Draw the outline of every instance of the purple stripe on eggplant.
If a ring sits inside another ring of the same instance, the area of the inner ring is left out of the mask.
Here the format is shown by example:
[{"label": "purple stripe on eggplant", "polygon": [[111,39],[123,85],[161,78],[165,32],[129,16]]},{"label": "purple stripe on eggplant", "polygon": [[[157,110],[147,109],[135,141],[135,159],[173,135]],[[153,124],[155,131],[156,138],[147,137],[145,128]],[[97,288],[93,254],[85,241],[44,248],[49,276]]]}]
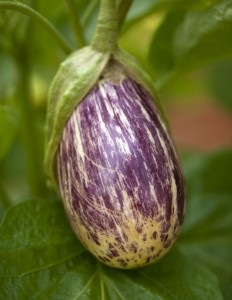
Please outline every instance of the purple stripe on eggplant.
[{"label": "purple stripe on eggplant", "polygon": [[150,263],[162,256],[173,243],[183,221],[185,200],[184,187],[180,166],[170,137],[162,121],[158,110],[148,92],[140,85],[127,77],[117,84],[106,81],[99,82],[82,101],[75,110],[66,125],[57,155],[59,184],[65,207],[77,235],[86,247],[96,256],[109,265],[124,268],[132,268]]}]

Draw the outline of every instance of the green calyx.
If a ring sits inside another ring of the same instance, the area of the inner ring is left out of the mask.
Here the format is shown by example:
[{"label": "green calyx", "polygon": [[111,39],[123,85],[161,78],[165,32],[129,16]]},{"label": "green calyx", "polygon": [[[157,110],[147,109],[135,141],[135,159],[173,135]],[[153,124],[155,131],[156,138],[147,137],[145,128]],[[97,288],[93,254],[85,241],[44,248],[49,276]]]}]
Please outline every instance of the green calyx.
[{"label": "green calyx", "polygon": [[62,63],[50,87],[47,111],[46,130],[46,142],[45,165],[47,174],[51,181],[52,185],[56,185],[55,165],[54,161],[56,153],[66,122],[78,104],[97,82],[103,70],[109,59],[109,53],[103,53],[97,52],[90,47],[86,47],[73,53]]},{"label": "green calyx", "polygon": [[145,87],[154,99],[159,108],[164,121],[166,121],[162,108],[158,101],[158,97],[154,88],[151,80],[138,64],[137,60],[121,50],[117,47],[118,31],[118,24],[115,4],[115,0],[101,0],[100,14],[97,25],[96,33],[90,46],[85,47],[71,54],[65,61],[61,63],[60,67],[50,87],[47,111],[46,130],[46,143],[45,164],[46,172],[53,186],[57,188],[56,153],[67,121],[75,109],[88,93],[97,83],[106,68],[110,72],[112,60],[121,66],[125,75],[133,79]]}]

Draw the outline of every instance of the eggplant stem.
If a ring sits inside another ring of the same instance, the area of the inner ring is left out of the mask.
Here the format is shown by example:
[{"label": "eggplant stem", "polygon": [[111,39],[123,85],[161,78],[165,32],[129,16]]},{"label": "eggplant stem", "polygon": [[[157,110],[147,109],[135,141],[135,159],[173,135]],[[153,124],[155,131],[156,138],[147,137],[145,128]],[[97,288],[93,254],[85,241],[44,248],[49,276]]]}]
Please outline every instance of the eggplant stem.
[{"label": "eggplant stem", "polygon": [[104,53],[111,52],[111,53],[115,51],[116,50],[118,46],[117,42],[118,38],[118,14],[117,12],[115,0],[101,0],[99,17],[98,18],[96,31],[92,41],[91,46],[94,50]]}]

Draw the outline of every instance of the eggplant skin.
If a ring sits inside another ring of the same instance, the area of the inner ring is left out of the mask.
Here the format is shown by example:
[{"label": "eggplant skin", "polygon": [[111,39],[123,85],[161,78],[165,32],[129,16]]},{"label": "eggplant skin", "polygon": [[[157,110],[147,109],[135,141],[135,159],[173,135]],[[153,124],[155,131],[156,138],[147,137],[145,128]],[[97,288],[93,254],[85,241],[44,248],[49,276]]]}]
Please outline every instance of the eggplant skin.
[{"label": "eggplant skin", "polygon": [[183,222],[185,202],[184,184],[178,159],[171,139],[152,98],[144,88],[133,80],[127,77],[115,83],[105,80],[99,82],[80,103],[72,114],[64,129],[57,153],[57,168],[59,185],[66,212],[77,236],[84,246],[103,263],[113,267],[126,269],[144,266],[158,260],[167,252],[175,240]]}]

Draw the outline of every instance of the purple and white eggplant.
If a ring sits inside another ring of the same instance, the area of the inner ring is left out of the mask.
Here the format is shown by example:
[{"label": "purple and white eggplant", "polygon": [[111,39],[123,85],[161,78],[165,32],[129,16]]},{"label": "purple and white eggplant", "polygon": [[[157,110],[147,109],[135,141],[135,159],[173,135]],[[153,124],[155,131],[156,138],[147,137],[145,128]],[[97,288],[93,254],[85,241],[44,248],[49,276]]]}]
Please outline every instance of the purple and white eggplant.
[{"label": "purple and white eggplant", "polygon": [[[135,59],[120,50],[115,41],[114,31],[118,21],[108,16],[109,25],[106,21],[106,15],[110,12],[113,17],[115,0],[102,0],[99,28],[92,45],[75,52],[63,62],[52,84],[49,97],[46,129],[47,141],[45,164],[50,181],[61,194],[66,212],[75,233],[84,246],[103,263],[118,268],[132,268],[144,266],[158,260],[168,251],[176,239],[183,221],[185,203],[184,182],[175,149],[165,122],[165,118],[151,81],[138,65]],[[102,36],[110,39],[99,40]]]},{"label": "purple and white eggplant", "polygon": [[155,261],[165,254],[175,240],[180,227],[183,221],[184,203],[184,190],[182,177],[175,151],[165,126],[159,116],[159,112],[150,96],[141,85],[128,77],[115,84],[103,79],[96,85],[76,108],[65,127],[58,151],[57,158],[60,190],[68,216],[79,239],[87,249],[101,261],[114,267],[129,268],[142,266]]}]

